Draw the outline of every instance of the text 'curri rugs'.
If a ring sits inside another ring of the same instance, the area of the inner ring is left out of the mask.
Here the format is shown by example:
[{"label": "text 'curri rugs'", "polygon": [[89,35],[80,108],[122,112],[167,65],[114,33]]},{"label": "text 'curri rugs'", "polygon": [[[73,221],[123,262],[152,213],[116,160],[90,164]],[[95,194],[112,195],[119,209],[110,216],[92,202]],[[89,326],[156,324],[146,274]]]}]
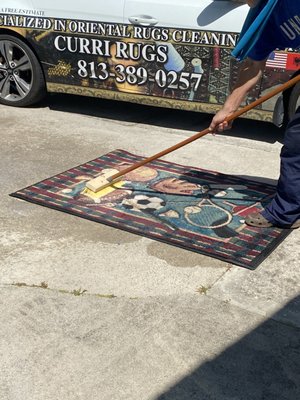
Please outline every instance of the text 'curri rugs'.
[{"label": "text 'curri rugs'", "polygon": [[119,149],[93,160],[11,194],[12,196],[141,235],[251,269],[255,269],[291,231],[287,229],[273,228],[256,228],[245,225],[244,220],[247,214],[261,209],[276,194],[274,186],[216,172],[176,164],[160,160],[156,160],[129,173],[119,182],[97,193],[89,191],[85,187],[87,181],[110,170],[120,171],[144,158]]}]

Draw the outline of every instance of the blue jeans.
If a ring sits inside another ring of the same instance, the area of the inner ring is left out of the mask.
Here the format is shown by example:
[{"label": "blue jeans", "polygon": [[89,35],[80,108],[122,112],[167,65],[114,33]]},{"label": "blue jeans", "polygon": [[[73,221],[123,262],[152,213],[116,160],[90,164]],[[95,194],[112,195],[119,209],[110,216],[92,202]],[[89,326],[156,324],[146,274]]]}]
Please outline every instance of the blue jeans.
[{"label": "blue jeans", "polygon": [[268,206],[265,209],[262,214],[267,220],[275,224],[285,227],[292,225],[296,220],[300,219],[300,106],[294,116],[287,126],[284,138],[284,143],[281,152],[281,162],[280,175],[277,187],[277,192],[274,198]]}]

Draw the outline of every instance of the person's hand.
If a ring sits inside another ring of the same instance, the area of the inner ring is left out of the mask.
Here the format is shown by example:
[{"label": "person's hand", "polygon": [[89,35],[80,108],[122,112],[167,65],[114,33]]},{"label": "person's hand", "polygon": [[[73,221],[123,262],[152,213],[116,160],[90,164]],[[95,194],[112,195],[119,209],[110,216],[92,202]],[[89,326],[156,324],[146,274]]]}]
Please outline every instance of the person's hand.
[{"label": "person's hand", "polygon": [[249,7],[253,8],[254,7],[258,4],[260,0],[246,0],[246,4],[247,3]]},{"label": "person's hand", "polygon": [[248,6],[252,8],[256,6],[259,2],[261,0],[231,0],[237,3],[248,4]]},{"label": "person's hand", "polygon": [[232,122],[227,122],[226,119],[229,115],[227,111],[223,109],[219,110],[221,111],[218,111],[212,120],[210,125],[209,128],[212,133],[223,132],[224,130],[228,130],[231,129],[232,125]]}]

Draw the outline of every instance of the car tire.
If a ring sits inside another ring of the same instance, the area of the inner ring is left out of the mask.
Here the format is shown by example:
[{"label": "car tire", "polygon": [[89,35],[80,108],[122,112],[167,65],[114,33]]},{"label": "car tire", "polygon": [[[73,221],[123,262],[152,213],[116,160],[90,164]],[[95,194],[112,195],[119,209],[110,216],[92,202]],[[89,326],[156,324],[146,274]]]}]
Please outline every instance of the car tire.
[{"label": "car tire", "polygon": [[22,107],[34,104],[41,100],[44,96],[46,92],[44,75],[40,64],[34,53],[28,45],[19,38],[9,35],[0,35],[0,104]]},{"label": "car tire", "polygon": [[294,115],[297,109],[300,105],[300,83],[297,83],[293,88],[291,91],[289,98],[288,105],[288,120],[292,120],[291,119]]}]

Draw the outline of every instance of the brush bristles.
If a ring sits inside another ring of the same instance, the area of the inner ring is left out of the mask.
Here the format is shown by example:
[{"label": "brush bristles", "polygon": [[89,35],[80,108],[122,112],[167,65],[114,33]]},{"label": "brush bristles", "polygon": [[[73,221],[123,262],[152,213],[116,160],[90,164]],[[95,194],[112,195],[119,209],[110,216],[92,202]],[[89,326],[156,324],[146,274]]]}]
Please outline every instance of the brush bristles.
[{"label": "brush bristles", "polygon": [[89,181],[86,183],[86,187],[90,190],[94,192],[97,192],[102,190],[110,186],[111,184],[112,183],[108,180],[102,177],[98,177]]}]

